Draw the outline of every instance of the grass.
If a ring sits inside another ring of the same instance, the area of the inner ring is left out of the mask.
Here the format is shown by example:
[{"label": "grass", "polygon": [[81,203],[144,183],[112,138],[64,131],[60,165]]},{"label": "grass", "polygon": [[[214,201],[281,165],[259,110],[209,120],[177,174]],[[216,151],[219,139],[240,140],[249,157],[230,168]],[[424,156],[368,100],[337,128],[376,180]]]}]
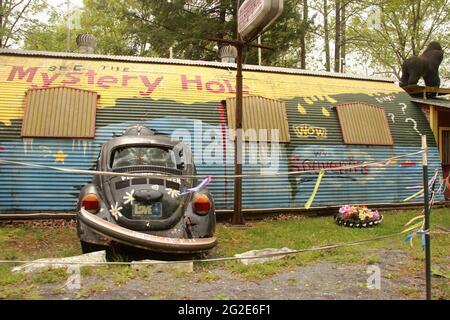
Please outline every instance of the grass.
[{"label": "grass", "polygon": [[[274,221],[262,221],[252,223],[251,228],[240,229],[219,223],[216,234],[220,244],[209,254],[213,257],[223,256],[225,257],[255,249],[288,247],[292,249],[301,249],[328,244],[345,243],[399,232],[403,230],[406,222],[421,213],[417,211],[392,211],[383,213],[385,218],[378,227],[366,229],[354,229],[337,226],[331,217],[327,217]],[[283,259],[256,265],[246,266],[236,261],[217,263],[200,264],[195,266],[195,282],[204,283],[217,281],[220,277],[208,271],[219,266],[244,279],[254,281],[271,276],[277,273],[323,260],[328,260],[342,264],[380,264],[379,252],[402,249],[410,257],[409,262],[404,264],[398,272],[389,272],[389,278],[395,279],[423,273],[424,255],[418,238],[413,247],[403,243],[404,236],[397,237],[357,246],[305,253],[289,256]],[[67,227],[53,228],[23,226],[17,227],[0,227],[0,260],[31,260],[45,257],[50,258],[82,254],[75,229]],[[33,275],[11,274],[12,265],[0,264],[0,298],[17,299],[39,299],[41,285],[59,283],[63,285],[67,278],[66,269],[48,271]],[[82,267],[82,277],[90,277],[99,282],[109,280],[112,285],[122,285],[135,278],[151,280],[152,272],[146,269],[136,271],[127,266],[109,266],[105,267]],[[433,266],[437,266],[446,274],[449,270],[450,249],[448,234],[432,234],[432,258]],[[431,226],[450,227],[450,209],[434,209],[431,216]],[[436,276],[437,298],[450,298],[447,278]],[[84,297],[106,289],[98,284],[78,292],[79,297]],[[414,297],[415,293],[399,287],[398,292],[406,297]],[[179,272],[172,275],[181,279],[192,276]]]},{"label": "grass", "polygon": [[220,280],[220,276],[216,274],[207,271],[196,274],[195,281],[197,283],[205,283],[214,282]]},{"label": "grass", "polygon": [[[332,218],[327,217],[280,221],[266,221],[253,223],[252,228],[248,229],[233,228],[225,225],[220,226],[217,231],[217,236],[221,243],[212,253],[213,255],[228,256],[255,249],[288,247],[292,249],[302,249],[321,245],[351,242],[396,233],[405,229],[404,225],[412,218],[421,213],[417,211],[393,211],[384,213],[384,221],[377,227],[365,229],[357,229],[340,227],[335,224]],[[418,238],[413,247],[404,244],[401,236],[396,238],[383,240],[358,246],[341,248],[330,250],[304,253],[281,260],[268,262],[257,266],[245,266],[237,262],[229,262],[225,264],[228,269],[246,279],[255,280],[277,273],[281,268],[289,268],[295,266],[309,264],[323,259],[341,263],[354,263],[371,264],[379,262],[379,257],[375,254],[381,249],[405,249],[419,264],[423,263],[424,255]],[[448,244],[448,235],[442,234],[435,234],[432,240],[432,255],[433,263],[447,263],[450,256],[450,248]],[[450,226],[450,209],[434,209],[431,218],[431,226]]]}]

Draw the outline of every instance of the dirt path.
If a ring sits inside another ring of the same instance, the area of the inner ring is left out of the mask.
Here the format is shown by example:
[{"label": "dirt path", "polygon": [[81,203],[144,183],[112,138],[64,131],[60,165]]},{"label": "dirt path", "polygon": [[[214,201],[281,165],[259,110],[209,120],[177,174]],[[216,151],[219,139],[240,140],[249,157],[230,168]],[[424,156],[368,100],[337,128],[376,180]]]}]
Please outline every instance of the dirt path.
[{"label": "dirt path", "polygon": [[211,269],[205,279],[205,271],[201,277],[196,273],[177,275],[171,272],[161,272],[155,273],[148,279],[133,279],[123,284],[119,285],[111,279],[100,279],[95,276],[82,277],[82,290],[70,291],[66,289],[55,291],[55,286],[49,286],[41,289],[41,297],[48,299],[185,299],[305,299],[412,299],[416,298],[421,299],[424,291],[424,282],[420,274],[412,278],[401,273],[401,269],[409,260],[408,256],[401,250],[393,250],[379,254],[381,263],[376,264],[380,267],[381,275],[380,289],[367,289],[367,265],[353,264],[341,265],[333,262],[325,261],[306,266],[297,267],[292,270],[280,272],[274,276],[258,281],[248,281],[221,268]]}]

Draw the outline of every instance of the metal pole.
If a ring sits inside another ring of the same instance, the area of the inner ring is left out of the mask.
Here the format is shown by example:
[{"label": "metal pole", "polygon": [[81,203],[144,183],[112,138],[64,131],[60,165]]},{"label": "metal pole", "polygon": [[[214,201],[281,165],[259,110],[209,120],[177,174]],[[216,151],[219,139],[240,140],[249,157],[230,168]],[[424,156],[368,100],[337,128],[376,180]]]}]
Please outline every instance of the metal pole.
[{"label": "metal pole", "polygon": [[426,277],[426,300],[432,300],[431,291],[431,262],[430,239],[430,232],[429,234],[430,226],[430,214],[429,197],[428,174],[427,144],[426,135],[422,135],[422,147],[423,155],[422,153],[423,171],[424,200],[424,211],[425,221],[424,228],[426,232],[425,237],[425,243]]},{"label": "metal pole", "polygon": [[[260,67],[262,64],[262,50],[259,46],[258,51],[258,63]],[[259,36],[258,39],[258,45],[261,45],[261,36]]]},{"label": "metal pole", "polygon": [[[234,144],[235,150],[235,175],[242,175],[242,144],[243,140],[242,127],[242,117],[243,113],[242,109],[243,99],[242,91],[243,83],[242,69],[243,57],[243,44],[238,42],[236,43],[237,52],[237,63],[236,86],[236,110],[235,123],[236,135]],[[234,212],[232,218],[232,225],[243,225],[244,223],[242,212],[242,177],[235,177],[234,184]]]},{"label": "metal pole", "polygon": [[[235,155],[234,164],[234,175],[242,175],[242,91],[243,84],[242,86],[243,78],[242,74],[243,52],[244,43],[240,42],[240,36],[238,30],[238,22],[236,20],[236,39],[235,44],[237,51],[236,93],[235,127],[236,133],[234,144]],[[231,223],[234,225],[243,225],[244,223],[242,212],[242,177],[235,177],[234,182],[234,209]],[[238,12],[242,1],[238,0],[236,3],[236,16],[238,20]]]}]

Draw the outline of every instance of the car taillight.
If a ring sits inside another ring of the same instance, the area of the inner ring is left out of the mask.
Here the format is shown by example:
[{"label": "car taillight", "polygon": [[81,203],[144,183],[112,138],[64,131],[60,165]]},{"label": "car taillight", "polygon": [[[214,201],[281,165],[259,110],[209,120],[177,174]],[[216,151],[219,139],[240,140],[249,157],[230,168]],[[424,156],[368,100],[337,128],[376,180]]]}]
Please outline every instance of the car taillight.
[{"label": "car taillight", "polygon": [[193,204],[194,212],[198,214],[203,215],[207,214],[209,211],[211,206],[209,198],[205,195],[201,194],[198,194],[194,196]]},{"label": "car taillight", "polygon": [[88,211],[92,213],[95,213],[99,211],[100,207],[100,201],[99,197],[95,194],[87,194],[82,198],[81,205],[83,207]]}]

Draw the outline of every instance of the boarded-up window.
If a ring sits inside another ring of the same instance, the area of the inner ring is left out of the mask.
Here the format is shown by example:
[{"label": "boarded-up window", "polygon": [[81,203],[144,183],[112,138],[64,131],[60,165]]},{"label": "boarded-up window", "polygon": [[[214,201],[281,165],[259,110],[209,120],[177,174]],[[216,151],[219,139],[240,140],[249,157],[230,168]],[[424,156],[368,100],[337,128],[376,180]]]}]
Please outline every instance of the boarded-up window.
[{"label": "boarded-up window", "polygon": [[[270,142],[274,139],[271,137],[278,137],[279,141],[278,142],[286,143],[290,142],[289,128],[286,111],[285,102],[283,101],[256,96],[243,97],[243,116],[242,127],[244,131],[244,141],[265,141]],[[226,100],[228,120],[228,127],[235,130],[236,98],[230,98]],[[230,138],[235,139],[234,135],[230,134]]]},{"label": "boarded-up window", "polygon": [[440,130],[441,136],[440,134],[441,154],[442,164],[445,165],[449,165],[450,163],[450,128],[442,128],[441,126]]},{"label": "boarded-up window", "polygon": [[95,127],[96,109],[98,94],[92,91],[63,87],[54,87],[56,88],[36,89],[29,89],[26,94],[24,116],[21,133],[23,137],[43,137],[66,138],[94,138],[95,132]]},{"label": "boarded-up window", "polygon": [[336,106],[337,111],[343,137],[344,143],[348,144],[367,145],[393,145],[393,140],[384,108],[373,105],[364,103],[351,103],[349,104],[341,104]]}]

